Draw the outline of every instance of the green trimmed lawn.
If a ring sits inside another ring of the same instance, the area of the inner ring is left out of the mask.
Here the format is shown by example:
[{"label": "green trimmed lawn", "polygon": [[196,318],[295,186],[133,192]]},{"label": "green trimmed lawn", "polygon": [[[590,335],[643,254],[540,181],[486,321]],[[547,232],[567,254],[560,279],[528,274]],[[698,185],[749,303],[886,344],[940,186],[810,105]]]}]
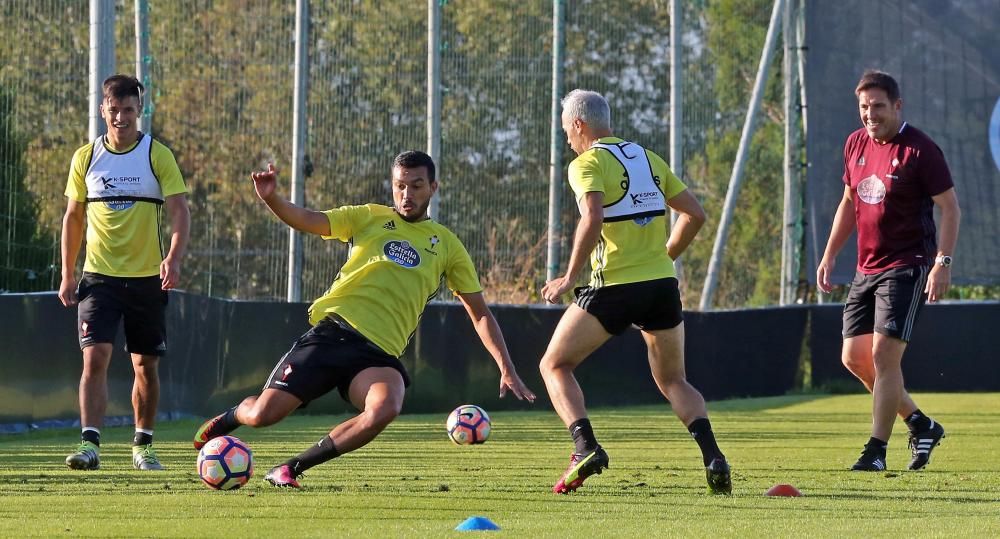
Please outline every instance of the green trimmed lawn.
[{"label": "green trimmed lawn", "polygon": [[[552,410],[493,413],[493,437],[482,447],[456,447],[448,441],[443,426],[446,415],[404,415],[367,447],[308,471],[301,491],[276,490],[261,480],[267,469],[315,442],[344,416],[298,416],[264,430],[241,429],[235,433],[255,450],[256,474],[248,486],[234,492],[215,492],[202,485],[194,471],[196,454],[189,441],[198,425],[192,421],[167,422],[156,431],[156,448],[168,471],[157,473],[132,471],[129,446],[131,428],[105,429],[101,471],[69,471],[62,462],[78,441],[76,430],[55,430],[0,437],[0,537],[46,536],[193,537],[220,535],[231,537],[423,537],[464,535],[451,530],[470,515],[487,516],[503,528],[496,535],[524,537],[838,537],[1000,537],[1000,394],[915,394],[921,407],[944,425],[948,433],[926,470],[909,473],[905,426],[899,421],[888,452],[888,473],[847,472],[869,435],[871,401],[868,395],[776,397],[710,403],[714,429],[734,469],[734,496],[709,496],[697,446],[666,406],[594,409],[590,414],[598,437],[611,456],[611,469],[590,479],[575,495],[559,496],[549,491],[565,467],[573,443]],[[799,498],[769,498],[762,494],[776,483],[792,483],[805,494]]]}]

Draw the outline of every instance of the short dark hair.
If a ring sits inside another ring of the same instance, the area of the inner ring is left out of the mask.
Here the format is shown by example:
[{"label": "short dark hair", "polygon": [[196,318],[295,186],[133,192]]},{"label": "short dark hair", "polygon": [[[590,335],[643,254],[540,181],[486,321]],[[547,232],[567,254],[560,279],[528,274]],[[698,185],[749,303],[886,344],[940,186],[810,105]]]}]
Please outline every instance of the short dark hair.
[{"label": "short dark hair", "polygon": [[430,181],[436,181],[436,171],[433,159],[427,154],[418,150],[409,150],[401,153],[394,158],[393,163],[393,168],[399,167],[408,169],[417,168],[422,166],[427,168]]},{"label": "short dark hair", "polygon": [[887,73],[877,70],[871,69],[864,72],[855,90],[856,96],[860,96],[860,92],[875,88],[883,90],[887,95],[890,101],[895,102],[900,98],[900,92],[898,84],[894,78]]},{"label": "short dark hair", "polygon": [[132,96],[136,97],[141,103],[145,89],[143,85],[134,77],[122,74],[117,74],[111,76],[104,80],[103,85],[103,98],[106,99],[113,97],[119,100]]}]

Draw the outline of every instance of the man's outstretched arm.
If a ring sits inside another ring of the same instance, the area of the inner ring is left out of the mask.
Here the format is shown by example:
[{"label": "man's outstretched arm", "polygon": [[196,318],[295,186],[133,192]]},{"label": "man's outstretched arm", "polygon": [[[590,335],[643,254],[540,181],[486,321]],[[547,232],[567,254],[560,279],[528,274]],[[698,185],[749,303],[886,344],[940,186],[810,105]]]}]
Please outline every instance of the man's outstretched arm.
[{"label": "man's outstretched arm", "polygon": [[298,206],[279,196],[276,192],[276,185],[277,171],[272,163],[269,162],[267,171],[254,171],[251,175],[257,195],[279,219],[291,227],[301,231],[329,237],[331,233],[329,221],[326,215],[320,212]]},{"label": "man's outstretched arm", "polygon": [[523,382],[518,375],[511,359],[499,326],[486,303],[482,292],[462,293],[457,294],[464,306],[483,345],[495,360],[501,373],[500,390],[501,398],[510,390],[519,400],[535,401],[535,395]]}]

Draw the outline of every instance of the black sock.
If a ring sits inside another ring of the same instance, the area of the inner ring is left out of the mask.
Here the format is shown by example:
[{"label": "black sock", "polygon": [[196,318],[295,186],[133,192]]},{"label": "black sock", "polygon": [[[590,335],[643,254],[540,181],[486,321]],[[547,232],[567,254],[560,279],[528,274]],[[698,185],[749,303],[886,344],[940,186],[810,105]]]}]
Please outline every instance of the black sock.
[{"label": "black sock", "polygon": [[931,419],[927,416],[923,414],[921,410],[917,409],[905,419],[905,423],[906,423],[910,432],[922,432],[930,429],[931,423]]},{"label": "black sock", "polygon": [[216,416],[220,419],[204,433],[208,440],[229,434],[235,430],[241,425],[236,416],[236,412],[239,406],[237,405]]},{"label": "black sock", "polygon": [[871,437],[865,447],[869,450],[875,450],[879,452],[881,456],[885,457],[886,453],[887,445],[887,441],[880,440],[874,437]]},{"label": "black sock", "polygon": [[305,451],[289,460],[284,463],[290,467],[294,475],[297,476],[310,468],[328,461],[340,455],[329,435],[326,435],[314,445]]},{"label": "black sock", "polygon": [[569,427],[569,431],[573,438],[575,445],[575,452],[578,454],[585,454],[594,451],[598,446],[591,424],[588,418],[582,418],[572,423]]},{"label": "black sock", "polygon": [[136,431],[134,435],[133,442],[132,446],[143,446],[147,445],[152,444],[153,438],[152,434]]},{"label": "black sock", "polygon": [[236,411],[240,405],[236,405],[229,409],[221,415],[219,422],[215,424],[208,434],[209,439],[220,436],[226,435],[237,429],[241,425],[236,416]]},{"label": "black sock", "polygon": [[704,465],[707,466],[716,458],[725,458],[718,446],[708,418],[703,417],[692,421],[687,427],[691,435],[699,446],[703,456]]},{"label": "black sock", "polygon": [[219,423],[219,428],[224,428],[226,433],[231,432],[241,425],[236,416],[236,412],[239,405],[236,405],[227,411]]},{"label": "black sock", "polygon": [[86,442],[90,442],[97,446],[100,446],[100,434],[98,431],[87,429],[89,430],[83,430],[81,434],[81,440]]}]

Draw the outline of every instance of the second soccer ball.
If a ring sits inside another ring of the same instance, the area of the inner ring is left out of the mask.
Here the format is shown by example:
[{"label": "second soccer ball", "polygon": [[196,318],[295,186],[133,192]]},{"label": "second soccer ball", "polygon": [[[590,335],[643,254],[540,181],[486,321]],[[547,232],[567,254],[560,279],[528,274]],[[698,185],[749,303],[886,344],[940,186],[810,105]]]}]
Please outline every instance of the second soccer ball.
[{"label": "second soccer ball", "polygon": [[455,408],[448,417],[446,425],[449,437],[454,444],[463,445],[480,444],[485,442],[489,437],[491,429],[491,421],[486,412],[478,406],[470,404],[466,404]]}]

